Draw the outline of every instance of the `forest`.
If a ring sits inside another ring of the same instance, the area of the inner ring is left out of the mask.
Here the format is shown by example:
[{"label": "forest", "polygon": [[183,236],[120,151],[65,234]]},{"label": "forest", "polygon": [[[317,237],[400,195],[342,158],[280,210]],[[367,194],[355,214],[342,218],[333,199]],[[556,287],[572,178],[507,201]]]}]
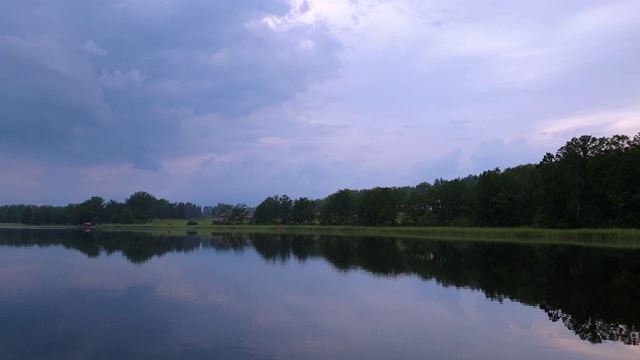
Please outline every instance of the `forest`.
[{"label": "forest", "polygon": [[190,203],[172,203],[142,191],[132,195],[122,203],[94,196],[80,204],[70,204],[64,207],[24,205],[0,205],[0,223],[20,223],[28,225],[100,223],[144,223],[156,219],[206,219],[221,224],[274,224],[388,226],[540,227],[547,228],[640,228],[640,133],[632,138],[625,135],[599,138],[587,135],[571,139],[554,154],[547,153],[538,164],[527,164],[502,170],[498,168],[485,171],[479,174],[449,180],[437,179],[432,183],[423,182],[415,186],[393,187],[378,187],[362,190],[341,189],[323,199],[313,200],[303,197],[294,200],[285,195],[269,196],[254,209],[244,204],[221,204],[204,207]]},{"label": "forest", "polygon": [[528,164],[502,170],[496,168],[479,174],[451,180],[438,179],[431,183],[423,182],[414,187],[378,187],[366,190],[340,190],[321,200],[313,201],[303,198],[293,201],[286,196],[275,196],[265,199],[254,211],[253,222],[259,224],[308,224],[376,226],[452,226],[507,227],[525,226],[547,228],[640,228],[640,133],[632,138],[622,135],[599,138],[584,136],[570,140],[554,154],[547,153],[538,164]]}]

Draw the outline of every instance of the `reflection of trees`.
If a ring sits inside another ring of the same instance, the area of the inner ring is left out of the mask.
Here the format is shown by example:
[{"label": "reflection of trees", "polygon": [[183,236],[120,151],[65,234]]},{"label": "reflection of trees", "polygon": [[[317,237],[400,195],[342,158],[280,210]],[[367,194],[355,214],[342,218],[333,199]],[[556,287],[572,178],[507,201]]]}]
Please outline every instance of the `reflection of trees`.
[{"label": "reflection of trees", "polygon": [[567,314],[558,309],[548,309],[542,304],[541,308],[546,311],[550,319],[555,322],[560,321],[569,329],[575,332],[582,340],[586,340],[592,343],[601,343],[604,341],[620,341],[628,345],[640,345],[640,333],[637,327],[628,327],[627,325],[619,323],[608,323],[600,319],[593,317],[587,318],[580,320],[576,317]]},{"label": "reflection of trees", "polygon": [[636,276],[640,272],[639,251],[567,246],[532,246],[517,244],[508,244],[415,240],[371,237],[365,238],[332,236],[310,237],[264,235],[254,237],[255,249],[266,259],[272,261],[286,261],[292,258],[300,260],[320,256],[342,271],[359,268],[382,276],[417,275],[426,280],[433,280],[444,286],[452,286],[481,290],[490,300],[501,301],[507,299],[538,307],[546,312],[552,321],[560,321],[582,339],[594,343],[606,341],[619,341],[631,345],[639,345],[640,313],[640,283]]},{"label": "reflection of trees", "polygon": [[285,262],[293,256],[299,261],[305,261],[307,258],[320,255],[317,244],[313,236],[305,235],[301,235],[293,237],[281,234],[274,235],[270,234],[258,234],[252,236],[252,243],[258,253],[265,259],[272,262]]},{"label": "reflection of trees", "polygon": [[617,341],[632,345],[640,345],[640,282],[637,277],[640,272],[640,251],[568,246],[545,246],[476,242],[458,242],[366,237],[287,235],[212,234],[208,236],[191,236],[166,234],[162,236],[141,232],[83,232],[79,230],[0,229],[0,245],[17,246],[61,246],[78,250],[90,257],[120,252],[131,262],[140,263],[169,252],[188,252],[201,248],[241,252],[250,245],[268,262],[304,261],[310,258],[323,258],[342,271],[361,269],[381,276],[416,275],[425,280],[433,280],[446,287],[450,286],[480,290],[491,300],[500,301],[507,299],[539,307],[548,314],[550,321],[560,321],[582,339],[594,343]]},{"label": "reflection of trees", "polygon": [[130,261],[137,264],[143,263],[156,256],[160,257],[169,252],[190,252],[202,247],[215,249],[220,251],[231,250],[241,251],[243,247],[251,243],[246,236],[242,238],[224,237],[211,237],[206,239],[187,235],[172,235],[160,236],[149,233],[128,231],[108,232],[84,231],[77,229],[0,229],[0,245],[19,246],[62,246],[69,249],[75,249],[90,257],[97,257],[103,254],[111,254],[119,252]]}]

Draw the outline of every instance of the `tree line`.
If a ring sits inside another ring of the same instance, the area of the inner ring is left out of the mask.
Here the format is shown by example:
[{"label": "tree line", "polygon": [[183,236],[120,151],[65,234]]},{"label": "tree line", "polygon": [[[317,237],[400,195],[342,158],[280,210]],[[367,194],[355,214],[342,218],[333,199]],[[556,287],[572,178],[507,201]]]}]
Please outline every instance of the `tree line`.
[{"label": "tree line", "polygon": [[363,190],[342,189],[323,199],[312,200],[303,196],[295,200],[285,195],[275,195],[268,197],[253,209],[244,204],[233,205],[220,203],[216,206],[203,208],[191,203],[173,203],[144,192],[137,192],[122,202],[94,197],[80,204],[71,204],[65,207],[20,205],[0,206],[0,223],[20,223],[32,225],[55,224],[78,224],[83,222],[112,223],[143,223],[155,219],[195,219],[207,217],[224,224],[271,224],[387,226],[456,226],[505,227],[526,226],[552,228],[640,227],[640,133],[632,138],[624,135],[597,138],[592,136],[583,136],[571,139],[554,154],[547,153],[538,164],[528,164],[502,170],[498,168],[451,180],[437,179],[432,183],[424,182],[415,186],[395,187],[379,187]]},{"label": "tree line", "polygon": [[20,223],[28,225],[82,224],[86,222],[95,223],[117,223],[124,224],[145,223],[155,219],[198,219],[204,214],[201,206],[188,202],[172,203],[165,199],[158,199],[154,196],[144,191],[140,191],[133,194],[122,203],[113,200],[105,201],[102,197],[95,196],[79,204],[70,204],[66,206],[5,205],[0,207],[0,223]]},{"label": "tree line", "polygon": [[[254,222],[260,225],[265,223],[379,226],[457,226],[502,227],[528,226],[550,228],[594,228],[607,227],[640,228],[640,133],[632,138],[624,135],[598,138],[590,136],[572,138],[554,154],[547,153],[538,164],[528,164],[502,170],[498,168],[475,175],[450,180],[438,179],[431,183],[424,182],[414,187],[378,187],[366,190],[340,190],[319,201],[310,201],[304,197],[292,202],[287,196],[267,198],[257,207]],[[303,211],[303,209],[315,209],[315,214]]]}]

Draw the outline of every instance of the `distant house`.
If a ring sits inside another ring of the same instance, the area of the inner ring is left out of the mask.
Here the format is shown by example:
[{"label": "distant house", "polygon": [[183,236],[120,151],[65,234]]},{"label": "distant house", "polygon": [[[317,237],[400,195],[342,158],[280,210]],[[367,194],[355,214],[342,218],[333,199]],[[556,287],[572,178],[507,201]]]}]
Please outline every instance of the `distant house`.
[{"label": "distant house", "polygon": [[222,213],[213,219],[214,222],[221,222],[225,221],[228,215],[227,213]]}]

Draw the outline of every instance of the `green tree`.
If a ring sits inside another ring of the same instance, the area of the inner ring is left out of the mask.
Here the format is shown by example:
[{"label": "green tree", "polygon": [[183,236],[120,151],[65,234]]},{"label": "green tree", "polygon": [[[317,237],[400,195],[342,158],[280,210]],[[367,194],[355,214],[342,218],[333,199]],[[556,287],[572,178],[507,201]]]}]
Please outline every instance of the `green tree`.
[{"label": "green tree", "polygon": [[104,199],[98,196],[94,196],[89,199],[79,204],[69,204],[66,209],[68,222],[72,224],[80,224],[84,222],[92,222],[96,223],[102,221],[102,214],[104,206]]},{"label": "green tree", "polygon": [[431,210],[431,208],[428,202],[428,197],[426,192],[422,193],[418,191],[413,191],[409,196],[403,205],[404,205],[402,209],[404,216],[402,220],[402,224],[406,226],[415,226],[419,224],[419,219],[427,215]]},{"label": "green tree", "polygon": [[239,203],[232,209],[228,217],[227,218],[227,222],[231,224],[240,224],[244,223],[245,219],[245,218],[248,214],[247,207],[247,205],[243,203]]},{"label": "green tree", "polygon": [[431,186],[432,185],[427,182],[423,182],[415,186],[415,192],[419,194],[426,194]]},{"label": "green tree", "polygon": [[119,219],[118,223],[127,224],[133,224],[136,220],[136,219],[132,211],[128,208],[124,208],[119,218]]},{"label": "green tree", "polygon": [[473,203],[473,189],[477,181],[477,176],[469,176],[464,178],[457,178],[453,180],[449,180],[437,179],[427,192],[427,203],[430,210],[421,221],[419,225],[456,226],[470,226]]},{"label": "green tree", "polygon": [[404,197],[402,191],[398,189],[385,187],[377,187],[370,190],[364,191],[357,208],[357,215],[359,224],[367,226],[396,226],[399,209]]},{"label": "green tree", "polygon": [[292,220],[292,211],[293,201],[287,195],[283,195],[279,200],[279,216],[281,224],[289,224]]},{"label": "green tree", "polygon": [[42,225],[55,224],[57,219],[57,215],[58,211],[55,207],[47,205],[36,207],[34,217],[34,225]]},{"label": "green tree", "polygon": [[531,183],[535,169],[532,165],[522,165],[515,168],[510,168],[502,172],[497,168],[493,170],[484,172],[479,176],[475,189],[474,216],[475,224],[481,226],[500,226],[507,227],[512,226],[531,225],[533,216],[530,205],[532,200],[531,195],[533,188]]},{"label": "green tree", "polygon": [[280,197],[277,195],[275,195],[267,198],[256,207],[253,217],[254,223],[259,224],[275,224],[279,222],[281,214],[280,211]]},{"label": "green tree", "polygon": [[0,223],[21,223],[22,219],[23,212],[26,205],[7,205],[3,206],[0,206]]},{"label": "green tree", "polygon": [[126,207],[130,210],[133,215],[136,222],[144,223],[152,220],[156,215],[157,207],[157,202],[156,198],[152,195],[144,191],[140,191],[135,193],[125,200]]},{"label": "green tree", "polygon": [[314,221],[316,216],[315,207],[316,206],[315,201],[309,199],[305,197],[302,197],[294,201],[292,209],[292,219],[294,224],[310,224]]},{"label": "green tree", "polygon": [[218,204],[210,209],[209,213],[210,217],[215,218],[222,214],[224,214],[230,212],[234,207],[233,205],[222,203],[218,203]]},{"label": "green tree", "polygon": [[640,225],[640,216],[636,210],[640,204],[639,166],[640,150],[637,145],[640,141],[640,134],[631,139],[623,135],[615,135],[610,138],[597,138],[590,136],[584,136],[573,138],[557,151],[555,155],[547,154],[537,166],[535,174],[536,186],[534,193],[534,205],[537,210],[534,224],[546,227],[601,227],[605,226],[632,227]]},{"label": "green tree", "polygon": [[29,206],[24,207],[21,217],[21,223],[27,225],[33,225],[35,217],[36,207],[31,205],[27,205]]},{"label": "green tree", "polygon": [[354,190],[344,189],[328,196],[326,203],[320,214],[320,220],[322,225],[355,225],[357,221],[357,217],[356,212],[358,199]]},{"label": "green tree", "polygon": [[173,216],[174,204],[170,203],[168,200],[164,199],[158,199],[155,206],[156,208],[156,216],[160,219],[169,219],[174,218]]}]

